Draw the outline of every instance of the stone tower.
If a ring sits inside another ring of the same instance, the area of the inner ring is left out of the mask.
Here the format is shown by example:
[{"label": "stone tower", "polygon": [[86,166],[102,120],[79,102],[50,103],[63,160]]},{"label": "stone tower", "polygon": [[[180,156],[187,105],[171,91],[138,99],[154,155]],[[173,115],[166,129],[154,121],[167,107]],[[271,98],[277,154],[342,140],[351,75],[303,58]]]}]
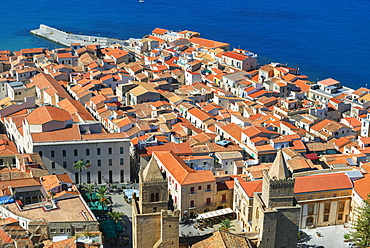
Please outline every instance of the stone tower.
[{"label": "stone tower", "polygon": [[295,181],[287,167],[287,165],[281,150],[279,150],[275,159],[269,171],[264,171],[263,176],[262,193],[256,193],[254,199],[253,206],[252,227],[258,234],[258,246],[266,248],[285,247],[296,247],[298,238],[297,239],[299,225],[300,207],[296,202],[294,196],[294,185]]},{"label": "stone tower", "polygon": [[155,159],[151,159],[147,165],[144,170],[139,172],[139,187],[140,191],[139,202],[140,212],[144,214],[145,213],[160,212],[162,209],[167,210],[169,197],[168,196],[168,189],[167,182],[164,178],[161,172]]},{"label": "stone tower", "polygon": [[288,170],[286,162],[284,158],[281,150],[279,150],[275,159],[269,171],[263,171],[263,183],[262,198],[267,207],[271,208],[283,206],[293,206],[294,202],[294,187],[295,179],[291,175],[290,171]]},{"label": "stone tower", "polygon": [[134,193],[132,200],[132,232],[133,248],[140,248],[153,247],[160,248],[179,248],[179,221],[180,211],[178,210],[173,211],[168,210],[168,193],[167,182],[162,175],[156,160],[152,157],[144,170],[139,172],[139,188],[140,186],[139,200]]}]

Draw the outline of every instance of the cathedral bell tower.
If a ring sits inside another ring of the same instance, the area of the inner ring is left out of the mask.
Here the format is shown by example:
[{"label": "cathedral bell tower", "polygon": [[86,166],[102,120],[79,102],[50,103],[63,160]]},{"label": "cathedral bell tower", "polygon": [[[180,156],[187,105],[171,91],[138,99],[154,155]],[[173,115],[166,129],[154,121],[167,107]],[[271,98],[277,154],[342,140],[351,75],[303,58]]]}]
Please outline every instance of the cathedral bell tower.
[{"label": "cathedral bell tower", "polygon": [[139,195],[139,203],[138,201],[140,212],[143,214],[148,213],[159,212],[163,209],[164,210],[168,210],[168,189],[167,182],[164,178],[161,172],[155,159],[151,159],[143,171],[140,171],[139,176],[139,186],[140,190]]}]

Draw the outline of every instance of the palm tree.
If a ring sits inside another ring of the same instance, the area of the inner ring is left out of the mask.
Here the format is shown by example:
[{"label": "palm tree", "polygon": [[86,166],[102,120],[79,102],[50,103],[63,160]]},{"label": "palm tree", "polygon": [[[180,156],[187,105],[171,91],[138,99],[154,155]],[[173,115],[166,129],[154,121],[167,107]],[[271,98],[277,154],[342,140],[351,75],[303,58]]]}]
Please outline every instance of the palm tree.
[{"label": "palm tree", "polygon": [[109,212],[108,214],[112,219],[113,220],[115,221],[115,232],[117,232],[116,227],[118,222],[121,221],[122,221],[122,219],[123,213],[117,212]]},{"label": "palm tree", "polygon": [[87,194],[91,197],[89,198],[92,199],[92,194],[95,190],[95,186],[92,184],[86,184],[88,185],[84,185],[83,189],[86,193]]},{"label": "palm tree", "polygon": [[231,220],[227,219],[225,219],[221,221],[223,222],[219,223],[222,225],[218,228],[220,230],[229,232],[231,230],[235,231],[236,230],[232,228],[232,227],[236,226],[231,224]]},{"label": "palm tree", "polygon": [[105,192],[99,192],[99,191],[98,189],[97,196],[102,207],[102,209],[104,205],[105,206],[110,203],[112,202],[106,197],[106,196]]},{"label": "palm tree", "polygon": [[82,176],[81,173],[83,169],[87,169],[87,163],[85,162],[81,159],[81,160],[75,162],[73,166],[73,169],[79,172],[79,183],[81,186],[82,182],[81,180]]},{"label": "palm tree", "polygon": [[101,187],[97,189],[97,193],[104,194],[107,192],[108,188],[104,185],[101,186]]}]

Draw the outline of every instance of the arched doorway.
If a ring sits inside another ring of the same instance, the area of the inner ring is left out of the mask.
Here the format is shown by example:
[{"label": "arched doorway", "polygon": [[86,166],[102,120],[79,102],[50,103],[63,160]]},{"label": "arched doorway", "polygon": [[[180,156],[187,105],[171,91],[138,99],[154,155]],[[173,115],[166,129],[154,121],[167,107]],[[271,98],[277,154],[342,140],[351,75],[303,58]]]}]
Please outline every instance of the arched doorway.
[{"label": "arched doorway", "polygon": [[306,222],[306,226],[313,226],[313,222],[314,218],[312,217],[307,217]]}]

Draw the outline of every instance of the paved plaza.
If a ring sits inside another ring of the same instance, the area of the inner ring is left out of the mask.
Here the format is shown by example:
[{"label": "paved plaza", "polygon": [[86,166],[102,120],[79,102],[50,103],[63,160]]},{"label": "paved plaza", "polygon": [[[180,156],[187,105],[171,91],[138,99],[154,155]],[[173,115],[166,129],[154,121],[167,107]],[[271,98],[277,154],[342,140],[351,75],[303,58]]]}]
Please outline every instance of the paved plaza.
[{"label": "paved plaza", "polygon": [[[320,247],[331,248],[333,247],[338,248],[343,248],[348,247],[349,243],[344,241],[343,235],[351,231],[351,228],[346,228],[341,225],[339,226],[333,226],[321,227],[310,229],[302,229],[303,233],[302,240],[299,242],[298,247],[303,248],[316,248]],[[123,219],[124,233],[129,235],[129,243],[123,247],[132,247],[132,230],[131,226],[132,214],[132,210],[131,205],[124,200],[123,193],[110,193],[109,196],[111,196],[113,202],[112,207],[113,211],[124,213]],[[180,223],[180,231],[179,236],[185,237],[192,236],[200,236],[218,230],[219,224],[213,226],[206,229],[200,230],[196,227],[197,223],[194,219],[189,221]],[[232,233],[241,233],[242,229],[237,221],[233,219],[232,223],[233,227]],[[122,247],[118,244],[115,244],[106,243],[105,248]],[[321,233],[319,237],[317,233]]]},{"label": "paved plaza", "polygon": [[[348,247],[349,243],[344,241],[343,235],[350,232],[352,230],[349,228],[345,228],[341,225],[336,226],[319,227],[311,229],[302,229],[303,233],[304,233],[303,238],[304,241],[299,243],[298,247],[305,248],[323,247],[328,248],[341,248]],[[321,234],[319,237],[317,233]]]}]

